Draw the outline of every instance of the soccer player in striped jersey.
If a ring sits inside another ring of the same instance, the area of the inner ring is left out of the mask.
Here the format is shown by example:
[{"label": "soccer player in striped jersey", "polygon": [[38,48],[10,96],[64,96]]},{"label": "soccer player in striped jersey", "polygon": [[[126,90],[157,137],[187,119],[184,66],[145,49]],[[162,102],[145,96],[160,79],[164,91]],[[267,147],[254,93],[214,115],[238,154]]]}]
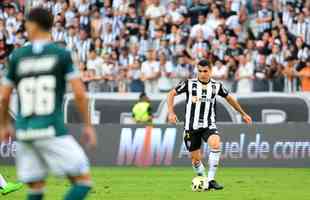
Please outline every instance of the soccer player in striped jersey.
[{"label": "soccer player in striped jersey", "polygon": [[[198,72],[198,77],[194,79],[189,79],[178,84],[176,88],[170,91],[167,98],[168,108],[168,119],[170,123],[177,123],[177,117],[174,111],[174,97],[182,93],[186,93],[187,98],[186,107],[184,143],[191,154],[192,166],[197,175],[206,177],[209,184],[209,189],[214,189],[218,190],[223,189],[223,186],[219,184],[215,181],[215,175],[219,162],[221,150],[220,147],[220,135],[217,129],[215,117],[216,115],[216,96],[218,95],[226,99],[229,104],[240,113],[244,121],[248,124],[252,124],[252,119],[241,107],[235,98],[233,98],[220,82],[215,81],[211,79],[212,67],[210,63],[206,60],[202,60],[197,64]],[[210,149],[209,160],[209,170],[206,176],[204,164],[202,162],[202,157],[200,149],[203,140],[208,143]]]}]

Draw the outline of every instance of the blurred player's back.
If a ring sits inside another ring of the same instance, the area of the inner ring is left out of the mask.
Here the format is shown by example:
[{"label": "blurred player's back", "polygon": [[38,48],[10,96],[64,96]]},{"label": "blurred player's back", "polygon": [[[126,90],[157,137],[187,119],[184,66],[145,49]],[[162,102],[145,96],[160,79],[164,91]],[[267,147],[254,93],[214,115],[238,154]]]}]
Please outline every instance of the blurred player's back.
[{"label": "blurred player's back", "polygon": [[[11,70],[10,70],[8,75],[12,81],[14,80],[19,98],[19,106],[16,121],[17,137],[20,139],[31,139],[49,136],[57,136],[66,134],[64,123],[62,108],[62,103],[66,85],[66,78],[71,78],[77,74],[74,70],[72,61],[69,52],[53,43],[43,42],[29,45],[19,49],[11,56],[10,63]],[[34,131],[26,131],[30,129]]]},{"label": "blurred player's back", "polygon": [[42,8],[34,8],[30,12],[27,18],[26,25],[28,36],[32,44],[14,51],[10,57],[8,65],[8,69],[1,88],[2,98],[0,98],[0,137],[5,139],[13,134],[8,115],[8,107],[11,93],[15,86],[18,96],[18,111],[16,119],[16,134],[18,141],[16,152],[16,156],[17,172],[20,180],[29,186],[28,200],[42,200],[44,196],[44,187],[48,171],[52,171],[56,175],[65,176],[69,178],[72,184],[71,188],[65,196],[65,200],[84,200],[91,188],[91,179],[89,171],[89,161],[84,151],[71,135],[68,135],[64,125],[62,105],[67,79],[70,83],[74,94],[76,98],[77,105],[83,117],[84,123],[84,138],[92,146],[96,146],[96,136],[90,121],[87,107],[88,103],[85,93],[85,87],[73,65],[70,53],[50,41],[50,32],[53,22],[53,18],[50,12]]}]

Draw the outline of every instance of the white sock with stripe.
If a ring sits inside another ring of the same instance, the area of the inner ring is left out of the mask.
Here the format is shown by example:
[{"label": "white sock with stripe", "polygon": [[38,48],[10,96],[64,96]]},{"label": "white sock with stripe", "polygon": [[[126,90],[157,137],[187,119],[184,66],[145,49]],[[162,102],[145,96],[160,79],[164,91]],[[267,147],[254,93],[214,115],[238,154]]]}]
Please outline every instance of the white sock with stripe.
[{"label": "white sock with stripe", "polygon": [[201,161],[197,161],[196,163],[192,165],[194,171],[197,175],[198,176],[206,176],[205,169],[205,168],[202,162]]},{"label": "white sock with stripe", "polygon": [[208,181],[214,180],[215,176],[219,163],[221,151],[219,150],[211,150],[210,154],[209,155],[209,166],[208,177]]}]

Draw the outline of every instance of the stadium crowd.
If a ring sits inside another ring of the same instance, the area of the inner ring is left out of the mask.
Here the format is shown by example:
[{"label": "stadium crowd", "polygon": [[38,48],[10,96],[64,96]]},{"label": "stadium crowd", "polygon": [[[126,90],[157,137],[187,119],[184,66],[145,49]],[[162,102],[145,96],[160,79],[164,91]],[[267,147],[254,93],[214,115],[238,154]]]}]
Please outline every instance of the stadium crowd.
[{"label": "stadium crowd", "polygon": [[175,0],[112,0],[32,0],[24,5],[17,3],[2,3],[0,10],[0,71],[3,71],[7,57],[12,50],[27,44],[27,37],[24,26],[25,13],[29,7],[42,6],[51,10],[54,16],[54,25],[51,38],[71,51],[74,62],[81,72],[83,81],[87,84],[90,92],[143,92],[150,93],[167,92],[181,80],[196,76],[195,61],[204,58],[209,59],[214,64],[213,71],[213,78],[222,81],[229,90],[239,93],[244,93],[270,91],[289,92],[302,91],[310,91],[310,0]]}]

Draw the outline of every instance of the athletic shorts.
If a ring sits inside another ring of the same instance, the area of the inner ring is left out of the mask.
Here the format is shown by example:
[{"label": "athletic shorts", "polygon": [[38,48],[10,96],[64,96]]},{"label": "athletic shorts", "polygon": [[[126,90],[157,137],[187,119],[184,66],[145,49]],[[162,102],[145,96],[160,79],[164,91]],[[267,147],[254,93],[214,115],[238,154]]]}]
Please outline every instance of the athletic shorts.
[{"label": "athletic shorts", "polygon": [[87,157],[85,153],[81,147],[71,135],[66,135],[57,137],[37,140],[29,142],[22,141],[18,141],[16,151],[16,158],[17,172],[19,180],[25,183],[30,183],[43,180],[45,179],[49,171],[58,176],[77,176],[82,175],[89,172],[89,162]]},{"label": "athletic shorts", "polygon": [[191,152],[197,150],[201,148],[202,141],[203,139],[206,143],[211,135],[219,135],[218,131],[217,129],[213,129],[203,128],[204,129],[200,129],[191,131],[185,131],[184,134],[184,142],[187,149],[187,150]]}]

